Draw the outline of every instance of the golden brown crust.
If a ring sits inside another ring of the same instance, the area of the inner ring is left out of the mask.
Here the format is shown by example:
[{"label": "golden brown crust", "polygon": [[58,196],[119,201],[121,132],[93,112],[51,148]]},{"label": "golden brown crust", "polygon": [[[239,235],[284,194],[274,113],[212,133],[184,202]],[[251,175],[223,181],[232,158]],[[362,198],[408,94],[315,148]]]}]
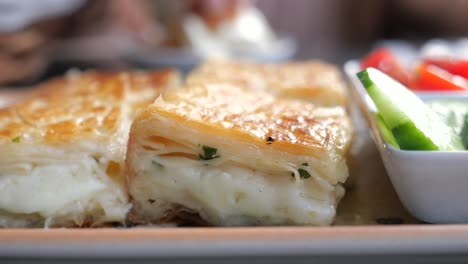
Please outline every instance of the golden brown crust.
[{"label": "golden brown crust", "polygon": [[163,91],[171,87],[178,85],[179,77],[177,72],[170,70],[147,72],[97,72],[71,73],[64,77],[52,80],[41,85],[26,99],[8,108],[0,110],[0,142],[10,141],[18,136],[23,141],[45,142],[51,144],[65,144],[71,141],[92,137],[104,137],[115,133],[119,128],[122,121],[121,114],[124,107],[130,108],[130,112],[134,113],[143,106],[149,104]]},{"label": "golden brown crust", "polygon": [[259,90],[265,90],[281,97],[287,97],[298,98],[308,100],[321,105],[346,105],[346,88],[339,71],[336,67],[330,64],[317,60],[301,62],[290,62],[279,64],[261,64],[250,62],[246,62],[223,60],[209,60],[197,68],[188,77],[186,82],[190,85],[204,84],[211,83],[229,83]]},{"label": "golden brown crust", "polygon": [[[134,123],[146,120],[158,119],[165,117],[176,120],[181,124],[186,125],[206,134],[217,135],[255,144],[260,148],[273,148],[299,155],[319,155],[324,152],[342,155],[348,147],[352,133],[351,124],[344,107],[319,107],[313,104],[298,100],[278,99],[268,93],[235,86],[227,84],[208,84],[189,87],[182,91],[168,93],[163,100],[158,100],[143,111]],[[274,144],[266,144],[269,138],[274,139]]]}]

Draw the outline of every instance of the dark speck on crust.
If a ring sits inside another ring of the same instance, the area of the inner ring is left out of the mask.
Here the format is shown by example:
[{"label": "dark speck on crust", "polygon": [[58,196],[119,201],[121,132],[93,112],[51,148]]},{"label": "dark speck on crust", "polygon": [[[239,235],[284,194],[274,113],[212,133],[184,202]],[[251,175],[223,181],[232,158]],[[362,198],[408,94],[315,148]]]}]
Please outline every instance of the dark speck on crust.
[{"label": "dark speck on crust", "polygon": [[269,136],[266,138],[267,144],[272,144],[275,140],[273,137]]}]

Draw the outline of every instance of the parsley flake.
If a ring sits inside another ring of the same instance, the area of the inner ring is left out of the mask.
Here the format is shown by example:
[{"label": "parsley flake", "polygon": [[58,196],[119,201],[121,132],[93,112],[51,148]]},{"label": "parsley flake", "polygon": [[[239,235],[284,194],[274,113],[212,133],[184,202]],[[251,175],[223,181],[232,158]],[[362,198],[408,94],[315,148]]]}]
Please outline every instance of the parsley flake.
[{"label": "parsley flake", "polygon": [[210,160],[221,157],[218,155],[217,154],[217,149],[209,146],[203,145],[202,144],[202,149],[204,153],[202,156],[200,153],[199,158],[202,160]]},{"label": "parsley flake", "polygon": [[13,137],[12,142],[16,143],[20,143],[21,139],[21,138],[22,137],[18,136],[14,138]]},{"label": "parsley flake", "polygon": [[152,161],[152,164],[156,165],[159,169],[163,169],[164,167],[165,166],[155,161]]},{"label": "parsley flake", "polygon": [[306,179],[310,177],[311,177],[310,173],[307,171],[303,169],[299,168],[298,171],[299,174],[301,178]]}]

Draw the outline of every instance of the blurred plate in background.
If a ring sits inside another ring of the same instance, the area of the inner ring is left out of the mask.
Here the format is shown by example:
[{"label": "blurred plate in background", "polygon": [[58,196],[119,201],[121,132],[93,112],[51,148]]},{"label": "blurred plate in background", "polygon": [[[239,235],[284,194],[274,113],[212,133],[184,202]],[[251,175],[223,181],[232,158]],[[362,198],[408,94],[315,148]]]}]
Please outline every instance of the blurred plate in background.
[{"label": "blurred plate in background", "polygon": [[[189,48],[158,47],[151,49],[142,49],[125,57],[125,61],[138,67],[149,68],[174,67],[186,72],[190,70],[206,58],[199,55]],[[276,39],[276,42],[271,45],[272,48],[267,51],[232,50],[228,56],[236,59],[253,60],[261,62],[277,62],[291,59],[297,51],[297,43],[293,38],[287,37]]]}]

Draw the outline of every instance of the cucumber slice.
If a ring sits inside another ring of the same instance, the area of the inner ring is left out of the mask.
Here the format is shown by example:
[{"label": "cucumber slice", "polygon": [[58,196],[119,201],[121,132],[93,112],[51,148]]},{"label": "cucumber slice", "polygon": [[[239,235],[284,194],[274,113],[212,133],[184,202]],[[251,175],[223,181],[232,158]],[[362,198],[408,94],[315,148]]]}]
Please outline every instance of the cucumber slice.
[{"label": "cucumber slice", "polygon": [[392,133],[388,127],[385,123],[382,117],[378,112],[377,114],[376,112],[375,117],[377,121],[377,126],[378,126],[383,138],[385,142],[393,146],[398,149],[399,149],[398,143]]},{"label": "cucumber slice", "polygon": [[467,112],[464,116],[463,124],[462,129],[460,134],[462,139],[462,142],[466,150],[467,149],[468,151],[468,114]]},{"label": "cucumber slice", "polygon": [[422,100],[404,86],[390,77],[378,70],[372,68],[368,68],[358,73],[357,75],[375,104],[385,123],[392,133],[400,148],[406,150],[440,150],[447,151],[464,149],[460,137],[453,132],[451,128],[446,125]]}]

